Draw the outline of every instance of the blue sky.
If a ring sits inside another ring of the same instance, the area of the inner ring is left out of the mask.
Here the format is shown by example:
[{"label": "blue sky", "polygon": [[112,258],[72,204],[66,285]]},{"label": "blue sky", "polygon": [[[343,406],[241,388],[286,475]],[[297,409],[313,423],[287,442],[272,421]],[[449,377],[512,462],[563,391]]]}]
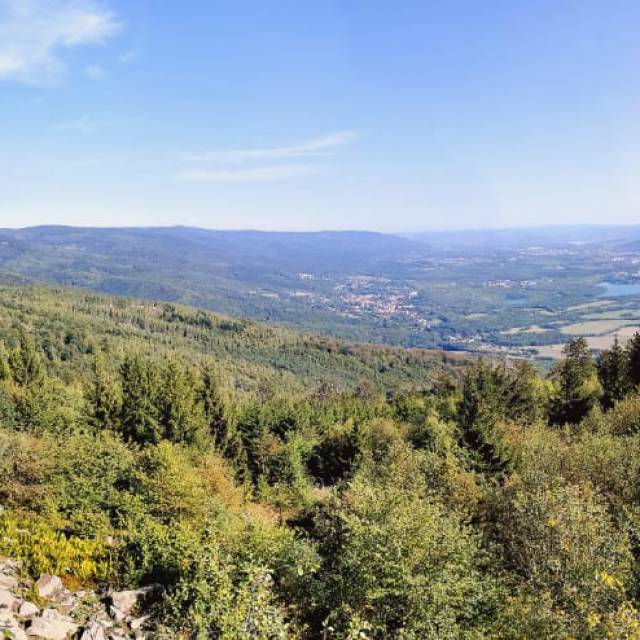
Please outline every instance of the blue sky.
[{"label": "blue sky", "polygon": [[233,0],[0,0],[0,227],[52,223],[92,225],[195,225],[212,228],[319,229],[363,228],[388,231],[574,223],[636,223],[640,221],[640,7],[639,1],[463,0],[420,1]]}]

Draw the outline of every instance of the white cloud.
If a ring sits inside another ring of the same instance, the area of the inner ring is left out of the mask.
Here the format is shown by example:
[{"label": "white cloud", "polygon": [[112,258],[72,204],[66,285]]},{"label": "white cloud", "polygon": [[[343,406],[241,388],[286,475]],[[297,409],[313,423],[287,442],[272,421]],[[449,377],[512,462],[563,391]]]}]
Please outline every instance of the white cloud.
[{"label": "white cloud", "polygon": [[342,131],[324,135],[293,146],[227,149],[207,151],[200,153],[189,153],[181,154],[180,159],[185,162],[194,163],[227,164],[237,164],[256,161],[298,158],[309,158],[327,155],[339,147],[355,140],[358,134],[356,131]]},{"label": "white cloud", "polygon": [[97,119],[85,115],[72,120],[61,122],[50,127],[51,131],[63,133],[67,133],[90,134],[95,133],[104,129],[134,122],[134,118],[121,118]]},{"label": "white cloud", "polygon": [[242,148],[215,150],[197,153],[184,153],[177,156],[182,165],[174,177],[180,181],[195,182],[263,182],[284,180],[319,172],[318,162],[312,165],[309,161],[317,161],[335,154],[338,148],[354,140],[358,134],[354,131],[340,131],[317,137],[295,145],[274,147]]},{"label": "white cloud", "polygon": [[101,44],[120,30],[122,25],[118,22],[113,13],[94,0],[0,0],[0,80],[13,80],[33,84],[46,85],[58,83],[67,71],[63,59],[64,51],[82,45]]},{"label": "white cloud", "polygon": [[185,169],[178,171],[174,177],[178,180],[188,182],[266,182],[284,180],[316,172],[315,168],[303,165],[267,165],[258,167],[246,168],[216,169]]}]

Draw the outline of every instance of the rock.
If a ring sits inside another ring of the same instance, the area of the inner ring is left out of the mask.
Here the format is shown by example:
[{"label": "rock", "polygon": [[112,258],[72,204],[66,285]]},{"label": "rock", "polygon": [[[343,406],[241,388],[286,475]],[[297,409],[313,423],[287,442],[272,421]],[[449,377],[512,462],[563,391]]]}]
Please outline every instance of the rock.
[{"label": "rock", "polygon": [[85,628],[81,637],[81,640],[106,640],[106,636],[104,627],[97,621],[92,622]]},{"label": "rock", "polygon": [[39,614],[39,609],[34,603],[24,600],[20,606],[18,613],[21,617],[27,618]]},{"label": "rock", "polygon": [[13,590],[17,589],[19,585],[19,581],[15,576],[9,575],[5,573],[0,573],[0,589]]},{"label": "rock", "polygon": [[40,617],[36,617],[32,618],[32,623],[28,630],[28,635],[49,640],[64,640],[78,631],[79,627],[71,618],[62,615],[53,609],[45,609]]},{"label": "rock", "polygon": [[60,595],[63,596],[59,598],[60,605],[67,607],[72,607],[76,605],[78,599],[74,595],[69,592]]},{"label": "rock", "polygon": [[150,585],[134,590],[115,592],[110,593],[110,599],[113,606],[121,611],[126,615],[131,614],[137,605],[146,598],[160,589],[159,585]]},{"label": "rock", "polygon": [[35,590],[39,597],[47,599],[54,599],[65,590],[61,579],[57,576],[48,574],[42,574],[34,586]]},{"label": "rock", "polygon": [[130,628],[134,631],[136,631],[142,628],[146,622],[150,619],[150,615],[145,615],[140,617],[132,619],[129,623]]},{"label": "rock", "polygon": [[0,637],[5,638],[11,638],[14,640],[28,640],[27,635],[20,625],[11,614],[4,612],[0,616]]},{"label": "rock", "polygon": [[18,561],[11,559],[5,559],[0,561],[0,572],[6,574],[10,575],[17,574],[20,568],[20,564]]},{"label": "rock", "polygon": [[118,622],[119,622],[123,621],[125,617],[125,613],[119,608],[113,605],[109,605],[109,614],[112,618]]},{"label": "rock", "polygon": [[0,608],[10,610],[17,606],[20,600],[12,594],[9,590],[5,589],[0,589]]}]

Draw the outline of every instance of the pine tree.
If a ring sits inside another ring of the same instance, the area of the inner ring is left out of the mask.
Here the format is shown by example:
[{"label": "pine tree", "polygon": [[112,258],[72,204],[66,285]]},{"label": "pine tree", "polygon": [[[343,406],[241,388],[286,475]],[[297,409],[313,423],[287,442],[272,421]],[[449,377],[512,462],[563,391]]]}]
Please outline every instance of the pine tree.
[{"label": "pine tree", "polygon": [[505,455],[496,431],[497,423],[507,418],[507,412],[509,388],[509,379],[504,366],[495,367],[483,361],[480,361],[466,372],[462,386],[462,396],[458,406],[458,423],[460,427],[462,444],[469,451],[473,465],[481,472],[494,476],[499,476],[507,469],[509,462]]},{"label": "pine tree", "polygon": [[637,331],[627,344],[626,352],[628,365],[628,373],[630,384],[634,387],[640,386],[640,333]]},{"label": "pine tree", "polygon": [[175,359],[170,359],[163,370],[159,400],[159,419],[164,438],[177,443],[202,444],[204,440],[205,417],[203,407],[197,394],[196,379],[191,372],[186,371]]},{"label": "pine tree", "polygon": [[211,366],[205,366],[202,372],[202,384],[200,388],[200,393],[205,417],[210,433],[214,439],[215,444],[218,449],[225,452],[228,444],[229,435],[228,422],[225,416],[225,410],[224,403],[222,399],[214,370]]},{"label": "pine tree", "polygon": [[563,353],[565,357],[556,367],[552,376],[555,390],[550,409],[550,420],[552,424],[562,425],[567,423],[576,424],[596,405],[601,393],[601,388],[598,380],[597,369],[587,342],[584,338],[580,337],[570,341],[564,348]]},{"label": "pine tree", "polygon": [[162,438],[162,430],[159,420],[158,402],[159,384],[157,371],[154,365],[144,360],[138,355],[130,355],[125,358],[120,368],[120,374],[122,390],[122,406],[120,414],[120,428],[123,435],[126,439],[141,443],[158,443]]},{"label": "pine tree", "polygon": [[27,387],[31,385],[41,385],[45,377],[45,370],[42,356],[37,350],[33,341],[25,332],[20,332],[18,344],[11,352],[9,356],[9,364],[15,383],[23,387]]},{"label": "pine tree", "polygon": [[628,362],[627,357],[616,336],[614,343],[611,349],[602,351],[598,360],[598,377],[603,389],[603,394],[601,400],[602,405],[606,409],[610,408],[619,400],[623,398],[629,391],[631,387],[631,383],[628,372]]},{"label": "pine tree", "polygon": [[98,354],[94,359],[92,365],[92,372],[93,376],[87,392],[87,399],[89,407],[90,419],[94,426],[100,429],[118,430],[122,408],[122,393],[113,377],[107,369],[102,356]]}]

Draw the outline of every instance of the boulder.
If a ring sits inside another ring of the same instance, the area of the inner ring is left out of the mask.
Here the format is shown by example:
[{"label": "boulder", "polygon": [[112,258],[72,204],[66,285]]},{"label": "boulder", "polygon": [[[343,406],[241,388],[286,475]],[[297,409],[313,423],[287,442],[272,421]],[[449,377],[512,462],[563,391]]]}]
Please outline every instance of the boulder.
[{"label": "boulder", "polygon": [[106,635],[104,627],[97,621],[92,621],[94,622],[89,623],[82,633],[81,640],[106,640]]},{"label": "boulder", "polygon": [[142,628],[145,624],[150,618],[149,614],[132,619],[129,623],[131,630],[136,631]]},{"label": "boulder", "polygon": [[34,617],[27,633],[31,636],[48,640],[64,640],[78,631],[79,625],[70,618],[60,614],[55,609],[45,609],[40,617]]},{"label": "boulder", "polygon": [[12,615],[6,612],[0,613],[0,637],[5,638],[11,638],[14,640],[28,640],[27,635],[18,622]]},{"label": "boulder", "polygon": [[126,616],[124,612],[120,609],[114,605],[110,605],[108,611],[111,618],[117,622],[122,622]]},{"label": "boulder", "polygon": [[10,591],[6,589],[0,588],[0,609],[7,609],[11,610],[16,607],[19,603],[19,599]]},{"label": "boulder", "polygon": [[129,590],[110,593],[110,599],[113,607],[126,615],[131,614],[137,606],[150,596],[155,593],[160,589],[160,585],[150,585],[134,590]]},{"label": "boulder", "polygon": [[39,614],[39,608],[34,603],[25,600],[21,604],[19,608],[18,613],[21,617],[27,618]]},{"label": "boulder", "polygon": [[19,587],[19,583],[18,579],[14,576],[6,573],[0,573],[0,588],[8,590],[15,590]]},{"label": "boulder", "polygon": [[34,586],[35,590],[39,597],[51,600],[54,599],[65,591],[64,585],[58,576],[47,574],[42,574]]}]

